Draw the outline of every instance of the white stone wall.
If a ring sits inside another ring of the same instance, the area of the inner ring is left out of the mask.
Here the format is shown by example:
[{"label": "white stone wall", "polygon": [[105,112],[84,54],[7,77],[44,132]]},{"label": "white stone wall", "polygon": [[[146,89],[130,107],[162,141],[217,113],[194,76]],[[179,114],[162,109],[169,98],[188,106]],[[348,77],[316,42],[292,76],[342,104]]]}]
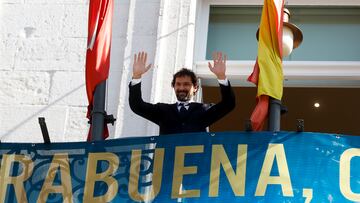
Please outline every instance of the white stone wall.
[{"label": "white stone wall", "polygon": [[[81,141],[86,139],[88,128],[87,121],[85,117],[87,102],[85,90],[84,71],[87,31],[88,1],[78,0],[2,0],[0,8],[0,36],[1,41],[0,50],[0,140],[8,142],[42,142],[41,132],[38,123],[38,117],[46,117],[47,124],[52,141]],[[130,80],[132,69],[131,65],[134,53],[143,50],[149,52],[149,62],[153,64],[153,68],[144,76],[142,81],[143,99],[150,102],[170,102],[174,100],[174,95],[170,83],[174,72],[180,68],[185,67],[192,68],[195,14],[197,0],[115,0],[111,62],[106,106],[108,114],[113,114],[117,117],[116,125],[110,128],[111,138],[134,136],[154,135],[158,133],[158,129],[156,125],[134,114],[130,109],[128,103],[128,84]]]},{"label": "white stone wall", "polygon": [[[88,8],[89,0],[2,0],[0,6],[0,141],[5,142],[42,142],[42,136],[37,117],[45,117],[51,140],[57,142],[82,141],[86,139],[88,128],[87,119],[85,118],[87,102],[85,87],[85,78],[84,74],[86,47]],[[165,1],[155,0],[115,0],[110,74],[108,82],[107,103],[106,107],[109,114],[114,114],[117,118],[116,126],[110,128],[111,138],[146,135],[150,132],[156,132],[156,126],[134,114],[128,107],[128,86],[131,76],[131,66],[133,53],[143,50],[148,51],[150,61],[154,64],[158,40],[159,20],[161,16],[161,8]],[[151,95],[153,87],[153,73],[157,65],[143,78],[143,96],[146,101],[153,101]],[[169,91],[163,93],[169,96]]]},{"label": "white stone wall", "polygon": [[87,30],[88,1],[76,0],[2,0],[0,6],[0,130],[0,138],[2,142],[42,142],[42,136],[37,117],[45,117],[52,141],[74,141],[85,140],[87,129],[87,122],[85,118],[87,102],[84,83],[84,71]]}]

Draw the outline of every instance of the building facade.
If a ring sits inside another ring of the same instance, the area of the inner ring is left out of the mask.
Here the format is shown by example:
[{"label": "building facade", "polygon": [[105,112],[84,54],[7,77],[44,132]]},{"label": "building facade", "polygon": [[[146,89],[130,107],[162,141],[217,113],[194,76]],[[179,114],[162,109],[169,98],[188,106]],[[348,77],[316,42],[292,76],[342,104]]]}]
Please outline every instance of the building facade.
[{"label": "building facade", "polygon": [[[155,65],[142,79],[143,99],[152,102],[172,102],[176,99],[171,86],[172,74],[183,67],[191,68],[201,77],[203,86],[213,86],[216,82],[215,78],[207,68],[208,53],[217,49],[223,50],[229,54],[229,58],[227,74],[235,86],[252,86],[244,80],[251,73],[256,55],[256,42],[242,42],[248,32],[256,34],[256,13],[264,2],[260,0],[115,0],[110,75],[109,73],[106,107],[108,114],[113,114],[117,119],[115,125],[110,127],[111,138],[156,135],[158,131],[157,126],[134,114],[130,109],[128,103],[128,84],[131,78],[132,69],[131,65],[134,53],[143,50],[149,52],[149,62]],[[86,111],[87,103],[84,74],[87,32],[88,1],[74,0],[3,0],[0,5],[0,141],[5,142],[42,142],[41,131],[38,122],[38,117],[45,117],[51,140],[57,142],[85,141],[88,130]],[[294,9],[294,20],[310,31],[304,30],[304,41],[314,39],[301,50],[295,50],[292,58],[284,59],[285,86],[332,87],[360,87],[360,56],[359,43],[360,24],[359,20],[360,2],[356,0],[287,0],[286,6]],[[321,36],[312,38],[307,33],[317,29],[312,19],[320,14],[324,12],[316,23],[323,25]],[[349,29],[350,36],[339,36],[338,41],[325,36],[331,36],[333,26],[339,30]],[[232,39],[236,26],[242,27],[249,24],[250,28],[245,29],[244,38],[236,39]],[[236,21],[235,26],[225,27],[233,22],[234,18],[227,19],[224,14],[249,21]],[[231,42],[243,44],[238,50],[248,50],[239,55]],[[313,52],[317,41],[322,48]],[[339,21],[326,20],[329,16]],[[226,38],[221,33],[229,34]],[[327,43],[320,43],[323,38]]]}]

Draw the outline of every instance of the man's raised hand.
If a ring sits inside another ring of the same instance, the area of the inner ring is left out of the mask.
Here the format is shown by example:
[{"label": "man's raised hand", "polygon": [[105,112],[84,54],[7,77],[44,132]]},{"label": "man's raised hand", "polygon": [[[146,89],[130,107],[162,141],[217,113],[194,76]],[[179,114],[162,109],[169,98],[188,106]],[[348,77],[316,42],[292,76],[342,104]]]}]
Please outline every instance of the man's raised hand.
[{"label": "man's raised hand", "polygon": [[139,52],[139,53],[134,55],[133,72],[132,78],[134,79],[138,79],[142,77],[141,76],[151,68],[151,64],[150,64],[146,66],[147,57],[147,53],[145,52]]},{"label": "man's raised hand", "polygon": [[213,61],[214,65],[213,65],[209,62],[208,61],[208,66],[211,72],[212,72],[216,75],[217,79],[218,79],[222,80],[226,78],[226,73],[225,75],[226,68],[226,64],[227,56],[221,52],[214,52],[213,55]]}]

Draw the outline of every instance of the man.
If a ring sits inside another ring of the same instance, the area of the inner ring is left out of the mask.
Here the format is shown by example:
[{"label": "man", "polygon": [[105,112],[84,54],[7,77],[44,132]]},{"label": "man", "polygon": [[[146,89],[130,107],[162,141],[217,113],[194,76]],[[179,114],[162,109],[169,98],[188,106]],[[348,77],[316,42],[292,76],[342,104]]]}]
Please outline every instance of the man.
[{"label": "man", "polygon": [[171,104],[162,103],[152,104],[143,101],[141,94],[141,76],[150,69],[151,65],[146,65],[147,53],[141,52],[134,56],[133,72],[132,79],[129,85],[129,100],[130,108],[137,114],[159,125],[160,129],[160,135],[177,133],[198,132],[206,132],[207,127],[221,118],[231,111],[235,106],[235,97],[229,82],[225,75],[226,65],[226,56],[219,52],[213,54],[213,65],[209,62],[208,66],[211,72],[215,74],[220,84],[221,95],[222,97],[221,101],[215,105],[199,103],[193,101],[193,97],[198,89],[197,78],[193,71],[184,68],[174,74],[172,83],[178,102]]}]

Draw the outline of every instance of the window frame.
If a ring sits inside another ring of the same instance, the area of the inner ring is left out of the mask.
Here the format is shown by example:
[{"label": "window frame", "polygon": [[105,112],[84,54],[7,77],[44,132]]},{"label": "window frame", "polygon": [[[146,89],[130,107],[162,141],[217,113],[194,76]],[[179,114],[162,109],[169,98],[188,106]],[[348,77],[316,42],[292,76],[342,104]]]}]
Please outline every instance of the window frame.
[{"label": "window frame", "polygon": [[[284,83],[284,87],[335,87],[360,88],[360,61],[283,61]],[[196,25],[194,53],[194,70],[202,80],[203,85],[208,86],[217,85],[216,81],[213,80],[215,76],[208,70],[206,56],[207,40],[210,10],[210,6],[259,6],[263,6],[263,0],[200,0],[198,4],[196,21]],[[252,86],[254,85],[246,81],[247,77],[251,74],[255,61],[253,60],[234,60],[227,62],[227,76],[231,79],[234,86]],[[288,6],[299,6],[303,5],[310,6],[353,6],[360,7],[360,2],[355,0],[332,1],[326,0],[286,0]]]}]

